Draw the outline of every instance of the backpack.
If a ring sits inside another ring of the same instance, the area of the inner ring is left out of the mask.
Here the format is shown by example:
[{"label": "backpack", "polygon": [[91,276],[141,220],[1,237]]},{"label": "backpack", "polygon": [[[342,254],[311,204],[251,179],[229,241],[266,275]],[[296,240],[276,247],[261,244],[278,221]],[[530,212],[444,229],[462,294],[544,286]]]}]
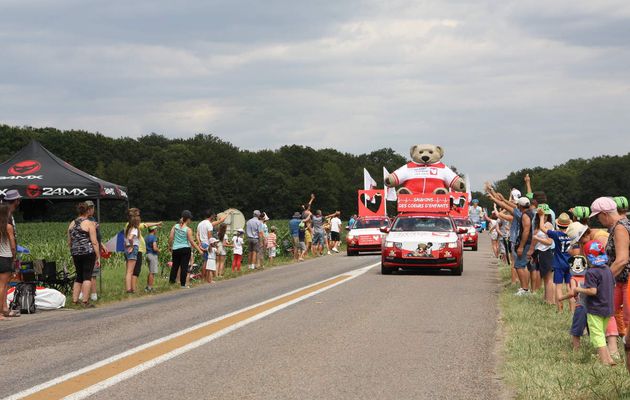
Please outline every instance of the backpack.
[{"label": "backpack", "polygon": [[36,312],[35,300],[36,290],[36,283],[18,283],[15,288],[13,300],[10,305],[10,310],[20,310],[21,313],[31,314]]}]

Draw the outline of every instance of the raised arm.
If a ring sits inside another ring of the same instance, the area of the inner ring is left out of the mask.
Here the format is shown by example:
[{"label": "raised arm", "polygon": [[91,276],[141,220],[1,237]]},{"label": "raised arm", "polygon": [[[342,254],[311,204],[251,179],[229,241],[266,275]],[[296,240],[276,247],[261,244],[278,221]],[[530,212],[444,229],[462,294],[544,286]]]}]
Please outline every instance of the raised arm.
[{"label": "raised arm", "polygon": [[529,174],[526,174],[524,178],[524,180],[526,187],[527,193],[533,193],[531,185],[531,180]]}]

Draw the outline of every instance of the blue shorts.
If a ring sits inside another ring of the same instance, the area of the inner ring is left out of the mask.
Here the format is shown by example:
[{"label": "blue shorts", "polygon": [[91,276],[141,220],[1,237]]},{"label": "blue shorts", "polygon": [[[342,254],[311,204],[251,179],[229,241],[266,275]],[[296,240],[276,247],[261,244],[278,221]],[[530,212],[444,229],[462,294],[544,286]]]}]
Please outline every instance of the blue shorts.
[{"label": "blue shorts", "polygon": [[125,256],[127,260],[137,260],[138,256],[138,249],[139,249],[137,245],[134,245],[132,251],[130,252],[128,252],[127,248],[125,251]]},{"label": "blue shorts", "polygon": [[313,234],[312,240],[312,244],[313,246],[320,245],[324,245],[324,232],[318,232],[316,230]]},{"label": "blue shorts", "polygon": [[584,330],[587,326],[587,312],[585,306],[578,305],[575,309],[573,316],[572,325],[571,324],[570,334],[573,336],[580,337],[584,335]]},{"label": "blue shorts", "polygon": [[527,254],[529,250],[530,246],[529,244],[525,245],[523,249],[522,256],[517,256],[515,260],[514,266],[517,270],[518,269],[526,268],[528,264],[528,259]]},{"label": "blue shorts", "polygon": [[553,283],[556,284],[560,284],[564,283],[569,284],[571,278],[570,269],[553,268]]},{"label": "blue shorts", "polygon": [[[209,248],[209,244],[207,243],[202,243],[200,247],[201,247],[202,250],[207,250]],[[204,251],[202,256],[204,261],[208,260],[208,252],[206,251]]]}]

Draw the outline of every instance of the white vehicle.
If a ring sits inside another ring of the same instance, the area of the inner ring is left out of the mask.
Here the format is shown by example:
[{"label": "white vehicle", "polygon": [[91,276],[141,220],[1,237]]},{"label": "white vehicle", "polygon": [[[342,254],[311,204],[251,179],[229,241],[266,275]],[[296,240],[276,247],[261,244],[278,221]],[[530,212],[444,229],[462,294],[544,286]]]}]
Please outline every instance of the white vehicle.
[{"label": "white vehicle", "polygon": [[356,255],[360,252],[380,252],[384,233],[381,232],[380,228],[389,226],[390,219],[384,216],[382,217],[360,217],[354,222],[353,226],[347,228],[350,230],[346,237],[347,251],[347,256],[352,256]]}]

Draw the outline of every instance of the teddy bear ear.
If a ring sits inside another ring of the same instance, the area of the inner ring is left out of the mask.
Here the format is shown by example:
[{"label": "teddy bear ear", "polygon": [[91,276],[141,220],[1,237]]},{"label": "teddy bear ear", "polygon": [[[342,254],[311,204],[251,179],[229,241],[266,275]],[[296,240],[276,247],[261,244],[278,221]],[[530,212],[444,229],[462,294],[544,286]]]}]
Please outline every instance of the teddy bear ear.
[{"label": "teddy bear ear", "polygon": [[418,147],[417,143],[416,145],[412,145],[410,149],[410,155],[412,158],[414,154],[417,147]]},{"label": "teddy bear ear", "polygon": [[440,153],[440,157],[444,157],[444,151],[442,147],[440,146],[436,146],[436,150]]}]

